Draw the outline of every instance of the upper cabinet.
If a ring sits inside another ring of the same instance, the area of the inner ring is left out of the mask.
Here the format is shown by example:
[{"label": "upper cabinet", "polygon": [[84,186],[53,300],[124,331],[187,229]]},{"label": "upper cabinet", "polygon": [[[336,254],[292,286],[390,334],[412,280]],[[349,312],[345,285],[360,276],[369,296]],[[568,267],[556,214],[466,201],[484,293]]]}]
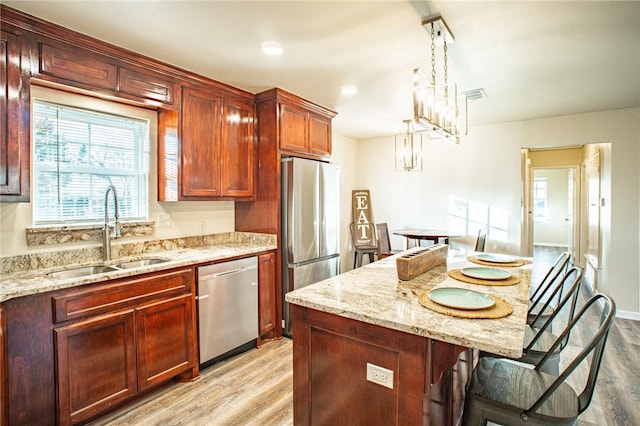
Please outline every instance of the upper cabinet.
[{"label": "upper cabinet", "polygon": [[255,152],[254,141],[254,105],[253,100],[244,100],[230,97],[226,97],[223,101],[223,108],[221,154],[221,183],[223,195],[238,197],[253,197],[255,180],[254,163]]},{"label": "upper cabinet", "polygon": [[137,66],[125,63],[116,58],[96,53],[87,49],[81,49],[76,46],[47,39],[42,39],[37,43],[38,57],[37,77],[44,80],[68,84],[90,90],[104,90],[114,92],[122,97],[143,102],[154,101],[169,105],[174,104],[174,80],[166,75]]},{"label": "upper cabinet", "polygon": [[0,87],[2,92],[0,96],[0,202],[29,202],[29,91],[29,60],[23,48],[23,41],[21,31],[3,23],[0,33]]},{"label": "upper cabinet", "polygon": [[254,163],[256,144],[254,136],[255,99],[253,94],[156,60],[135,53],[0,5],[2,26],[1,40],[2,46],[0,117],[0,201],[29,201],[30,149],[30,87],[33,83],[153,109],[158,112],[158,201],[216,200],[251,200],[254,195],[256,167]]},{"label": "upper cabinet", "polygon": [[[167,190],[161,192],[160,196],[163,201],[220,199],[220,197],[250,199],[254,194],[254,108],[252,100],[233,97],[213,88],[184,86],[182,94],[181,122],[177,125],[181,128],[180,147],[180,159],[177,164],[179,172],[174,175],[179,183],[172,185],[165,183],[165,187],[175,186],[180,188],[179,193],[173,195],[178,199],[171,199]],[[170,174],[161,169],[159,179],[166,179]]]},{"label": "upper cabinet", "polygon": [[285,154],[289,153],[295,155],[323,159],[328,159],[331,155],[331,119],[337,114],[333,111],[310,102],[283,90],[276,88],[256,95],[256,102],[262,105],[262,110],[277,114],[275,125],[277,129],[275,133],[279,141],[278,148]]},{"label": "upper cabinet", "polygon": [[222,98],[201,89],[184,87],[182,97],[182,123],[180,183],[180,196],[185,197],[220,197],[222,193],[220,186],[220,162]]}]

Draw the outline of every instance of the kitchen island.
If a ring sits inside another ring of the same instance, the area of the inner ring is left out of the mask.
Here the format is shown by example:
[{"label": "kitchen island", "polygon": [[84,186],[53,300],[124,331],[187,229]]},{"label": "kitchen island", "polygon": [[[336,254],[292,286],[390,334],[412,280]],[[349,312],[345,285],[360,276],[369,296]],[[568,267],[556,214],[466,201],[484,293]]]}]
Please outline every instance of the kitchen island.
[{"label": "kitchen island", "polygon": [[[410,281],[401,281],[397,279],[396,258],[399,254],[287,294],[286,299],[291,305],[294,342],[294,423],[298,425],[315,424],[403,424],[455,424],[459,421],[464,399],[464,388],[472,369],[474,349],[518,358],[522,353],[531,274],[531,264],[505,269],[520,280],[519,284],[504,286],[483,286],[461,282],[450,277],[447,271],[475,265],[463,257],[449,256],[447,264],[438,266]],[[496,319],[469,319],[455,317],[432,311],[419,303],[418,296],[426,291],[445,286],[466,288],[501,298],[514,308],[510,315]]]}]

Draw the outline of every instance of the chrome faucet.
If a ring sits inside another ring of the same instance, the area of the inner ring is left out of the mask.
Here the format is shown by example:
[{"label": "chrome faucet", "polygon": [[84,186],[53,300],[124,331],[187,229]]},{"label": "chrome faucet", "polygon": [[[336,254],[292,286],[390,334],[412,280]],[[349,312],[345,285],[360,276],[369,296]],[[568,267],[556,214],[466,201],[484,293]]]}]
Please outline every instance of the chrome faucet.
[{"label": "chrome faucet", "polygon": [[[111,238],[116,239],[121,237],[121,229],[119,221],[119,207],[117,193],[116,189],[113,185],[109,185],[105,191],[104,204],[105,214],[103,232],[103,259],[107,261],[111,260]],[[108,199],[109,192],[113,193],[115,212],[115,217],[114,230],[112,236],[110,232],[108,208]]]}]

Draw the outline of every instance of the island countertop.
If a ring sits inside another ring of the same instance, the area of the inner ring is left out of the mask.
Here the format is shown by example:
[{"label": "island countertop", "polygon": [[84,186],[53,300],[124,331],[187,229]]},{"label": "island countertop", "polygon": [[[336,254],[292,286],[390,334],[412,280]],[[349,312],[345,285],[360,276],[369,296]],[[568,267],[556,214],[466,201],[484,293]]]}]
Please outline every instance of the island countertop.
[{"label": "island countertop", "polygon": [[[447,274],[447,270],[479,265],[467,261],[466,256],[457,256],[450,254],[446,264],[438,266],[410,281],[402,281],[397,278],[396,259],[398,254],[291,292],[286,295],[287,302],[351,319],[500,355],[517,358],[522,354],[531,276],[531,263],[520,267],[502,268],[521,278],[519,284],[504,286],[488,286],[465,283],[452,278]],[[418,295],[424,291],[444,286],[465,288],[501,297],[513,306],[513,314],[497,319],[465,319],[438,313],[422,306],[418,301]]]}]

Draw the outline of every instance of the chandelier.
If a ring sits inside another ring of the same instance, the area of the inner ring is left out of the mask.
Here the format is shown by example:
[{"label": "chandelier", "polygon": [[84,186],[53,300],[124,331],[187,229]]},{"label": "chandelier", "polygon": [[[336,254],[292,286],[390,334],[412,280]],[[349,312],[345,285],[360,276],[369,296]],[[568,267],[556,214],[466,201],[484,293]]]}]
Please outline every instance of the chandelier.
[{"label": "chandelier", "polygon": [[[414,69],[413,105],[414,109],[414,121],[429,132],[430,136],[441,137],[458,144],[461,133],[467,135],[467,100],[465,95],[459,103],[456,83],[448,81],[447,52],[447,43],[454,43],[454,37],[443,19],[439,16],[422,22],[423,27],[431,34],[431,75],[418,68]],[[443,81],[436,80],[436,41],[443,46]]]},{"label": "chandelier", "polygon": [[413,125],[413,120],[405,120],[403,121],[407,126],[407,131],[405,134],[397,135],[395,137],[396,171],[422,171],[422,134],[414,132]]}]

